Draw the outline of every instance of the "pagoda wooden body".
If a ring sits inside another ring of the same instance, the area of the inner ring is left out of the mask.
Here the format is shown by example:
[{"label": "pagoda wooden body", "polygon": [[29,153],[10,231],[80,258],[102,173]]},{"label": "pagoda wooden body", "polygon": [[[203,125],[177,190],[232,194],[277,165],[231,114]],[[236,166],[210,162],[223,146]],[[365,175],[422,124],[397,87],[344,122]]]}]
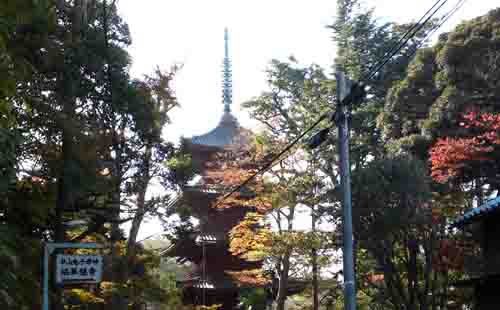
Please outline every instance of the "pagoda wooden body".
[{"label": "pagoda wooden body", "polygon": [[207,134],[189,139],[184,140],[185,148],[190,155],[196,171],[201,178],[196,185],[184,187],[182,198],[178,201],[177,206],[188,208],[191,215],[199,221],[193,232],[173,245],[167,252],[168,256],[177,257],[179,262],[189,261],[193,267],[188,277],[179,283],[184,288],[184,299],[186,303],[197,305],[207,305],[222,304],[222,309],[234,309],[238,302],[239,290],[246,288],[267,286],[267,283],[262,276],[254,276],[261,272],[262,261],[248,261],[233,255],[229,250],[229,234],[232,228],[245,218],[247,212],[256,212],[252,206],[245,206],[232,202],[230,206],[223,208],[214,208],[216,200],[233,188],[234,184],[226,181],[235,175],[227,175],[227,166],[236,167],[230,171],[237,172],[244,172],[245,153],[249,155],[252,136],[249,131],[239,126],[237,121],[229,112],[225,112],[218,126]]}]

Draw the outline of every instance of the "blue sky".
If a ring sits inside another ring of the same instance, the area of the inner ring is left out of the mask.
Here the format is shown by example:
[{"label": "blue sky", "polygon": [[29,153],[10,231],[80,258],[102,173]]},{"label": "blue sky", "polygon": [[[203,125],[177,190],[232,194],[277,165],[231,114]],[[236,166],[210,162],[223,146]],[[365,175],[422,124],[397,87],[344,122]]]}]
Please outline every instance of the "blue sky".
[{"label": "blue sky", "polygon": [[[331,31],[325,27],[333,22],[337,3],[331,0],[255,0],[251,1],[231,0],[118,0],[119,12],[129,24],[133,41],[129,51],[133,59],[132,74],[136,76],[151,73],[156,65],[167,68],[176,63],[182,63],[183,67],[176,78],[175,87],[181,108],[173,112],[171,124],[167,128],[165,133],[169,140],[177,141],[181,135],[188,137],[204,133],[216,125],[223,111],[221,100],[221,69],[224,47],[223,30],[226,25],[230,33],[230,53],[233,65],[234,105],[233,110],[244,126],[254,128],[255,124],[239,108],[239,104],[259,94],[266,87],[264,70],[272,58],[283,60],[292,54],[303,64],[316,63],[330,70],[335,53],[335,47],[331,37]],[[406,22],[418,19],[434,4],[435,0],[365,0],[366,6],[375,8],[375,13],[384,21]],[[449,31],[460,21],[482,15],[500,5],[499,0],[469,0],[440,31]],[[158,224],[151,223],[141,228],[140,237],[159,231]],[[439,14],[443,14],[458,0],[450,0]]]}]

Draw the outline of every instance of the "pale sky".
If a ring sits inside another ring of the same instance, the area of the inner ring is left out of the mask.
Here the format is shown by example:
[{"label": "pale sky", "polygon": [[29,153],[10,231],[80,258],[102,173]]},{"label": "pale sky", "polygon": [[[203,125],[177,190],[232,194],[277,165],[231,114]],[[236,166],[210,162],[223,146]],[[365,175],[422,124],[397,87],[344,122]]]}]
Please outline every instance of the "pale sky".
[{"label": "pale sky", "polygon": [[[244,112],[240,112],[240,103],[250,99],[266,89],[264,70],[272,58],[283,60],[292,55],[304,64],[316,63],[330,71],[335,52],[331,31],[325,27],[333,22],[337,3],[333,0],[255,0],[251,1],[231,0],[119,0],[118,4],[121,15],[130,27],[133,43],[129,50],[132,57],[132,75],[137,77],[143,74],[150,74],[157,65],[165,69],[178,62],[184,65],[176,78],[175,90],[181,106],[172,115],[172,124],[166,128],[166,137],[172,141],[177,141],[181,135],[188,137],[205,133],[217,124],[224,108],[221,102],[221,72],[224,47],[223,30],[226,25],[229,29],[229,51],[233,66],[233,112],[245,127],[255,127]],[[367,7],[375,7],[375,14],[385,21],[407,22],[418,19],[434,4],[435,0],[366,0]],[[482,15],[500,5],[499,0],[469,0],[438,32],[449,31],[460,21]],[[159,224],[149,223],[142,226],[139,238],[160,231]],[[450,0],[437,16],[445,14],[458,0]]]}]

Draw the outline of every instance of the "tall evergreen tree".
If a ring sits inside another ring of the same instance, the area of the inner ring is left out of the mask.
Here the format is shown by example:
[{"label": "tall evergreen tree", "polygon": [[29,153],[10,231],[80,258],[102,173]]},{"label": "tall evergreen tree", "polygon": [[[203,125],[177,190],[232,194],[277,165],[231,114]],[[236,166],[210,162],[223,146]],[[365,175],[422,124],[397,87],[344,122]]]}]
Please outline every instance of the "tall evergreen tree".
[{"label": "tall evergreen tree", "polygon": [[500,10],[496,9],[483,16],[462,23],[449,33],[443,34],[434,46],[419,50],[414,60],[410,65],[403,79],[393,85],[387,97],[387,103],[379,119],[379,125],[384,141],[388,141],[387,146],[390,151],[402,150],[416,155],[423,159],[428,159],[428,151],[431,144],[439,137],[461,135],[460,123],[463,114],[475,109],[485,112],[498,112],[498,87],[500,58],[498,40],[495,35],[498,30],[498,21],[500,17]]},{"label": "tall evergreen tree", "polygon": [[[127,220],[120,217],[123,211],[145,215],[134,208],[126,205],[137,192],[146,192],[141,176],[148,175],[144,162],[153,161],[152,175],[157,173],[162,161],[167,160],[173,148],[161,140],[161,132],[169,111],[176,102],[169,84],[174,75],[159,73],[157,78],[148,78],[144,81],[132,81],[129,75],[130,58],[125,49],[131,43],[128,27],[118,14],[113,1],[35,1],[1,2],[0,51],[0,69],[6,78],[0,82],[0,174],[0,226],[8,231],[0,243],[0,248],[9,250],[12,245],[34,243],[29,249],[38,249],[41,241],[60,241],[105,240],[122,238],[118,228],[111,237],[107,223],[112,223],[115,227]],[[19,277],[4,295],[3,286],[0,298],[7,296],[2,302],[14,297],[20,308],[39,301],[23,297],[21,287],[35,286],[39,278],[38,253],[14,248],[19,254],[19,259],[0,251],[0,257],[17,271],[20,262],[33,267],[34,278]],[[88,224],[83,231],[68,231],[62,223],[72,219],[85,219]],[[150,156],[144,147],[148,144],[152,145]],[[116,276],[115,281],[126,281]],[[31,291],[30,296],[37,295]]]}]

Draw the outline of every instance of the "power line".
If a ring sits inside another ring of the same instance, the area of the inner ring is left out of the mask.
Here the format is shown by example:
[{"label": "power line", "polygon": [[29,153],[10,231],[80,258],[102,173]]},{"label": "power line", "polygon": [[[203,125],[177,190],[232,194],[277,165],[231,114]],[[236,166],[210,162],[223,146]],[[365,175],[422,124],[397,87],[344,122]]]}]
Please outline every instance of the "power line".
[{"label": "power line", "polygon": [[443,26],[457,11],[461,9],[467,0],[459,0],[452,9],[441,18],[441,22],[434,27],[411,53],[411,54],[407,55],[408,58],[412,58],[415,54],[423,45],[429,39],[435,34],[437,30]]},{"label": "power line", "polygon": [[248,184],[250,182],[256,177],[260,174],[275,166],[276,162],[280,158],[291,149],[307,134],[311,131],[322,121],[332,114],[330,113],[325,113],[320,117],[308,128],[301,134],[297,137],[277,155],[273,157],[270,161],[249,177],[243,182],[228,193],[213,207],[216,208],[222,204],[225,200]]},{"label": "power line", "polygon": [[[411,59],[420,48],[426,43],[428,39],[432,37],[442,26],[445,23],[464,5],[467,0],[459,0],[451,10],[447,13],[441,17],[441,22],[434,26],[427,34],[424,38],[409,54],[403,56],[409,59]],[[376,87],[372,86],[371,87],[373,88],[380,91],[380,89]],[[390,60],[390,56],[386,61],[385,63],[386,63]],[[435,6],[439,1],[434,5]],[[417,25],[416,23],[414,26]],[[388,53],[384,54],[385,55]]]},{"label": "power line", "polygon": [[[364,75],[365,77],[361,78],[358,83],[366,81],[370,79],[384,66],[391,60],[393,56],[397,54],[425,25],[449,0],[445,0],[441,3],[442,0],[437,0],[432,7],[428,9],[422,17],[408,29],[398,41],[387,51],[383,55],[377,62],[368,69],[368,72]],[[370,87],[377,89],[376,87],[372,86]],[[426,41],[426,37],[422,42]],[[434,7],[436,9],[433,11]],[[431,14],[427,16],[430,12]],[[439,5],[439,7],[435,7]]]},{"label": "power line", "polygon": [[[359,81],[364,81],[369,80],[375,76],[404,46],[409,42],[409,40],[413,38],[437,12],[439,10],[449,1],[445,0],[436,8],[435,8],[433,12],[420,24],[418,24],[417,28],[413,31],[410,37],[406,38],[406,40],[398,45],[396,44],[398,46],[396,50],[393,50],[383,62],[370,72],[363,78]],[[442,0],[438,0],[429,11],[430,11]],[[428,14],[427,11],[424,16]]]},{"label": "power line", "polygon": [[[385,52],[381,59],[368,69],[368,73],[365,75],[369,76],[371,71],[384,61],[384,57],[389,56],[385,59],[390,59],[396,54],[388,55],[395,51],[396,49],[396,53],[402,48],[401,44],[405,45],[408,42],[402,43],[407,37],[409,35],[421,24],[424,19],[442,0],[437,0],[432,7],[428,9],[426,13],[411,27],[405,33],[392,48]],[[430,16],[431,18],[436,12],[436,11],[440,9],[448,0],[444,0],[440,7],[435,10]],[[413,33],[413,37],[420,30],[420,28]],[[422,23],[425,24],[427,20]],[[364,81],[364,78],[360,79]],[[399,45],[401,47],[398,49]]]}]

